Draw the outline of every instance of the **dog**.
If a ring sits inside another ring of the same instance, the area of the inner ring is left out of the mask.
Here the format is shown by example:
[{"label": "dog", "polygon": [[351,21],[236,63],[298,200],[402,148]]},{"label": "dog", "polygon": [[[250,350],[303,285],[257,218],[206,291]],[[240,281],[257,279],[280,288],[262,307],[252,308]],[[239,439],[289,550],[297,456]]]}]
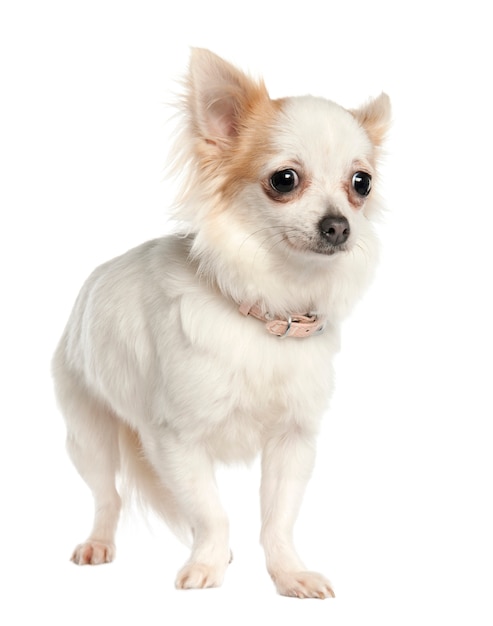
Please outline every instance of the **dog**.
[{"label": "dog", "polygon": [[94,495],[95,520],[88,539],[76,547],[71,560],[80,565],[110,562],[115,556],[115,534],[124,495],[135,492],[192,546],[190,557],[176,575],[177,589],[219,587],[231,558],[227,519],[216,488],[214,472],[217,464],[248,461],[261,454],[261,540],[269,573],[280,595],[323,598],[335,596],[329,579],[306,568],[293,546],[292,531],[307,482],[314,466],[316,438],[322,416],[326,412],[333,387],[332,358],[339,348],[340,326],[373,277],[379,246],[372,221],[381,213],[377,167],[390,121],[390,101],[385,92],[353,111],[319,97],[307,96],[270,99],[263,82],[247,75],[208,50],[193,48],[182,101],[183,127],[172,156],[183,183],[173,215],[179,222],[174,234],[150,241],[98,267],[83,285],[54,356],[52,369],[57,400],[66,422],[68,453]]}]

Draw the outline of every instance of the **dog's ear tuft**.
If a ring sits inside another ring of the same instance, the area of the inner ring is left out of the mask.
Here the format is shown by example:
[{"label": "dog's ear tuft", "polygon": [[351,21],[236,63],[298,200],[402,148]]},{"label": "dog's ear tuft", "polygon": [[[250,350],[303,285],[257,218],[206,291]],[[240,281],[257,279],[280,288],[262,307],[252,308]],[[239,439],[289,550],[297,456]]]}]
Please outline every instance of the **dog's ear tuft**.
[{"label": "dog's ear tuft", "polygon": [[372,99],[367,103],[358,109],[350,111],[365,130],[375,146],[381,145],[390,126],[391,122],[391,104],[389,96],[385,93],[381,93],[377,98]]},{"label": "dog's ear tuft", "polygon": [[242,119],[245,114],[259,98],[269,98],[263,83],[257,83],[230,64],[208,50],[197,48],[192,48],[188,79],[188,96],[187,105],[192,125],[192,133],[209,143],[221,147],[230,142],[238,134]]}]

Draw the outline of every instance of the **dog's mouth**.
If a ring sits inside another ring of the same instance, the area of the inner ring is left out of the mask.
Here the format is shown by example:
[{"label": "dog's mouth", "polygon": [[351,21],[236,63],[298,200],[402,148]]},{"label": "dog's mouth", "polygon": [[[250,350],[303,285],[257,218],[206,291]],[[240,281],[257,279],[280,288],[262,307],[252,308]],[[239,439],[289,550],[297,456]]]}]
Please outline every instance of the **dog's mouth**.
[{"label": "dog's mouth", "polygon": [[348,252],[349,248],[347,245],[340,245],[342,246],[332,247],[322,250],[317,250],[316,252],[320,254],[324,254],[330,256],[340,253]]},{"label": "dog's mouth", "polygon": [[308,237],[310,236],[300,234],[295,237],[292,233],[284,235],[284,240],[290,248],[302,253],[313,253],[324,256],[333,256],[340,253],[344,253],[349,251],[351,246],[347,240],[342,243],[336,245],[332,244],[322,237]]},{"label": "dog's mouth", "polygon": [[348,252],[349,246],[345,244],[341,245],[335,246],[324,246],[322,245],[311,248],[311,251],[322,255],[328,256],[332,256],[341,253]]}]

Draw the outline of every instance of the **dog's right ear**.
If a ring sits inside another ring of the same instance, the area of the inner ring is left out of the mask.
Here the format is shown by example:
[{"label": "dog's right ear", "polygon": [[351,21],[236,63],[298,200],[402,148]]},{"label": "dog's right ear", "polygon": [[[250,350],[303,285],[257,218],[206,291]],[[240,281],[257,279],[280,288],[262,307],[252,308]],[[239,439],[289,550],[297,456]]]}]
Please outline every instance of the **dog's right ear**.
[{"label": "dog's right ear", "polygon": [[192,132],[194,136],[203,140],[207,143],[220,149],[230,144],[238,134],[245,115],[254,108],[256,102],[262,99],[270,100],[263,82],[256,82],[224,60],[206,49],[192,48],[188,79],[188,95],[187,102],[188,112],[192,125]]}]

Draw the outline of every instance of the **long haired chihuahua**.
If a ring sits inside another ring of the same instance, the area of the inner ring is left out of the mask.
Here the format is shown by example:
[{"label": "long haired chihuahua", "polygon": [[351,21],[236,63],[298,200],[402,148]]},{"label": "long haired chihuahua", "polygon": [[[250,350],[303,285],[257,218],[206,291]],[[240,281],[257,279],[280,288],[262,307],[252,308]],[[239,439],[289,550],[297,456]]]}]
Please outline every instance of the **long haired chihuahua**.
[{"label": "long haired chihuahua", "polygon": [[371,220],[380,212],[377,167],[381,145],[390,122],[390,103],[385,93],[356,110],[348,110],[332,102],[311,96],[271,100],[262,82],[250,78],[208,50],[193,49],[183,102],[184,128],[178,139],[175,166],[185,180],[175,210],[181,224],[178,233],[150,241],[98,267],[84,284],[52,362],[57,399],[67,423],[69,456],[94,495],[96,517],[88,539],[76,547],[72,558],[77,565],[110,562],[115,556],[115,535],[123,496],[134,492],[191,543],[191,556],[177,574],[176,587],[182,589],[220,586],[231,558],[227,520],[215,483],[215,464],[250,460],[261,454],[261,537],[268,571],[281,595],[323,598],[335,595],[327,578],[306,568],[293,546],[292,533],[303,494],[314,464],[316,435],[332,391],[332,360],[339,347],[339,326],[369,283],[376,263],[377,243]]}]

